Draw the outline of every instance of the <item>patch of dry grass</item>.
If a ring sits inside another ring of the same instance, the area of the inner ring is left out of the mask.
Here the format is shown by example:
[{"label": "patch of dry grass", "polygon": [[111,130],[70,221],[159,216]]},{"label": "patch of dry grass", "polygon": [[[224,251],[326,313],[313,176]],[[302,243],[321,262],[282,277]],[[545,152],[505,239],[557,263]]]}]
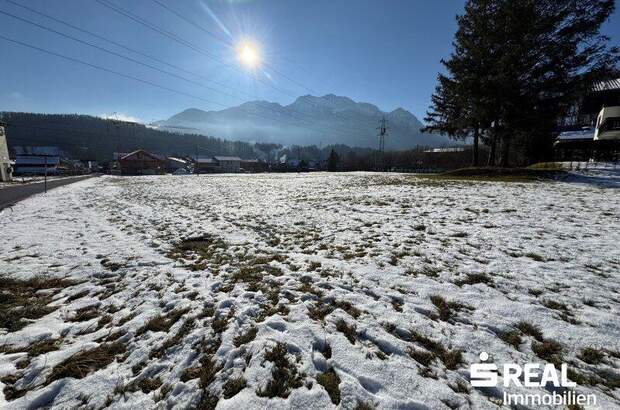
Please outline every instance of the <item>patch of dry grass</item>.
[{"label": "patch of dry grass", "polygon": [[[460,366],[463,362],[462,353],[460,350],[452,350],[448,349],[441,344],[413,330],[409,334],[410,341],[416,343],[424,348],[442,361],[447,369],[454,370]],[[423,359],[421,355],[417,356],[423,360],[428,360],[428,357],[424,357]]]},{"label": "patch of dry grass", "polygon": [[247,383],[243,376],[238,376],[240,377],[229,379],[222,387],[222,394],[225,399],[229,399],[237,394],[247,386]]},{"label": "patch of dry grass", "polygon": [[80,379],[95,371],[99,370],[106,367],[114,361],[117,356],[126,353],[126,347],[123,343],[117,342],[105,343],[94,348],[82,351],[68,358],[53,368],[51,374],[48,376],[47,383],[67,377]]},{"label": "patch of dry grass", "polygon": [[333,404],[338,405],[341,400],[341,393],[339,387],[341,380],[333,369],[334,368],[330,368],[329,370],[323,373],[318,374],[316,377],[317,382],[324,387],[328,394]]},{"label": "patch of dry grass", "polygon": [[[0,276],[0,328],[4,328],[9,332],[14,332],[21,329],[28,324],[27,319],[38,319],[56,310],[57,307],[47,305],[52,302],[52,295],[57,293],[61,289],[75,285],[78,282],[64,278],[51,277],[40,275],[25,280],[13,278],[8,276]],[[40,291],[50,291],[42,295]]]},{"label": "patch of dry grass", "polygon": [[157,332],[168,332],[173,325],[191,309],[187,308],[184,309],[180,309],[174,310],[170,312],[166,315],[158,315],[152,318],[141,328],[136,332],[136,337],[148,331]]},{"label": "patch of dry grass", "polygon": [[292,390],[302,386],[302,378],[298,373],[295,364],[290,362],[287,356],[287,350],[284,344],[279,343],[265,353],[265,360],[272,362],[273,366],[271,373],[272,377],[263,388],[259,389],[256,394],[261,397],[267,397],[271,398],[276,397],[287,398]]},{"label": "patch of dry grass", "polygon": [[350,325],[343,319],[339,319],[336,323],[336,328],[337,330],[345,335],[351,344],[355,344],[355,342],[357,338],[357,333],[355,325]]},{"label": "patch of dry grass", "polygon": [[429,297],[433,304],[437,309],[440,320],[448,322],[452,321],[455,317],[457,312],[458,312],[468,307],[460,303],[453,301],[448,302],[441,296],[437,295],[433,295]]},{"label": "patch of dry grass", "polygon": [[254,340],[256,336],[258,330],[257,330],[256,326],[253,326],[245,332],[235,337],[234,336],[233,342],[236,347],[240,347],[240,346],[248,343]]}]

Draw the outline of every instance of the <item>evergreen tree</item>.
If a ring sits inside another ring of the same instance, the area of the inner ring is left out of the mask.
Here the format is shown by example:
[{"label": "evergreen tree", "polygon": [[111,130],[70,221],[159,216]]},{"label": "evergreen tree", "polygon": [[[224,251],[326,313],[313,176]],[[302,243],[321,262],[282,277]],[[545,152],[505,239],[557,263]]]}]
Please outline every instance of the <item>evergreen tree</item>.
[{"label": "evergreen tree", "polygon": [[332,149],[328,158],[328,171],[333,172],[337,171],[338,170],[339,158],[338,154],[336,153],[334,149]]},{"label": "evergreen tree", "polygon": [[[551,154],[553,132],[556,124],[566,113],[575,100],[597,81],[608,78],[615,74],[619,56],[617,47],[608,47],[608,38],[600,34],[600,28],[614,10],[614,0],[468,0],[464,14],[457,18],[458,28],[454,42],[454,50],[448,61],[442,61],[448,73],[439,75],[437,88],[432,98],[432,105],[426,117],[428,131],[444,133],[456,139],[474,136],[474,146],[479,136],[490,146],[490,165],[495,164],[496,148],[501,142],[500,165],[507,166],[511,155],[517,152],[525,158],[524,162],[534,162],[547,159]],[[478,157],[474,153],[474,165]]]}]

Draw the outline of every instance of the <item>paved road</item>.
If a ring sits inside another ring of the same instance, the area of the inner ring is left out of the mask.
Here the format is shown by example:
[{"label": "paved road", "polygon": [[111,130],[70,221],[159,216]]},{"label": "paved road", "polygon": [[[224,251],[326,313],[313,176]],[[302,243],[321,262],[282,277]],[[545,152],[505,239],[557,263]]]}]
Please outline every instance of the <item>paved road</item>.
[{"label": "paved road", "polygon": [[[0,189],[0,210],[12,205],[35,194],[44,192],[44,182],[33,183],[8,187]],[[51,180],[47,182],[47,188],[48,190],[65,185],[69,184],[89,178],[95,175],[87,175],[83,176]]]}]

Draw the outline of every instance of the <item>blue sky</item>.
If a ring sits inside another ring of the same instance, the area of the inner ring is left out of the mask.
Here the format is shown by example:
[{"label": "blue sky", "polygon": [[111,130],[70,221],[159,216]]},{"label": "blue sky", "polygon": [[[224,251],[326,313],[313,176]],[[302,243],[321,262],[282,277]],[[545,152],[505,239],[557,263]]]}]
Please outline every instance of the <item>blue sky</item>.
[{"label": "blue sky", "polygon": [[[184,69],[192,73],[177,71],[25,10],[4,0],[0,0],[0,10],[13,14],[191,79],[192,83],[155,71],[0,14],[0,35],[79,59],[201,98],[178,94],[71,62],[0,39],[2,58],[0,69],[3,85],[0,91],[0,110],[60,113],[83,113],[99,115],[115,112],[147,122],[168,117],[186,108],[219,109],[253,99],[261,99],[288,104],[298,95],[332,93],[375,104],[387,112],[402,106],[422,119],[429,103],[442,57],[448,57],[452,48],[451,42],[456,29],[455,16],[462,12],[464,0],[418,1],[398,0],[159,0],[204,29],[193,26],[151,0],[110,1],[193,44],[200,52],[184,46],[108,9],[94,0],[12,0]],[[253,72],[238,64],[236,47],[244,38],[256,44],[264,64]],[[603,29],[616,44],[620,43],[620,17],[618,11]]]}]

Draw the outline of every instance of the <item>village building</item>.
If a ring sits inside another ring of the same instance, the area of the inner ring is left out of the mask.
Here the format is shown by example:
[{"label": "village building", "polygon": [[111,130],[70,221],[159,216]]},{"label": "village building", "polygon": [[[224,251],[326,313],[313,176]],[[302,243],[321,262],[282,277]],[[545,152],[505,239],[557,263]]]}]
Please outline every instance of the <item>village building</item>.
[{"label": "village building", "polygon": [[554,146],[555,161],[587,161],[591,159],[600,160],[617,160],[620,156],[620,78],[612,80],[596,83],[589,92],[576,102],[571,112],[563,121],[560,127],[560,132],[556,139]]},{"label": "village building", "polygon": [[62,173],[69,169],[65,161],[64,165],[61,156],[61,152],[58,147],[50,146],[28,147],[14,146],[15,156],[15,166],[14,173],[17,175],[56,175]]},{"label": "village building", "polygon": [[212,157],[195,157],[194,160],[194,173],[199,174],[215,173],[219,172],[218,162]]},{"label": "village building", "polygon": [[0,122],[0,182],[10,182],[12,179],[12,169],[9,156],[8,148],[5,131],[5,124]]},{"label": "village building", "polygon": [[220,172],[227,173],[236,173],[240,172],[241,166],[241,158],[237,157],[229,156],[216,156],[213,158],[217,161]]},{"label": "village building", "polygon": [[241,170],[244,172],[257,173],[262,172],[266,172],[268,169],[267,163],[263,161],[256,159],[250,159],[246,160],[241,160]]},{"label": "village building", "polygon": [[187,160],[181,158],[173,157],[166,157],[166,168],[167,172],[175,174],[180,174],[183,172],[179,170],[187,171],[189,164]]},{"label": "village building", "polygon": [[156,155],[141,149],[122,156],[118,161],[121,175],[151,175],[164,174],[166,169],[166,163],[164,159]]},{"label": "village building", "polygon": [[211,173],[237,173],[242,172],[242,168],[241,164],[245,161],[238,157],[228,156],[215,156],[213,157],[198,157],[194,158],[194,173],[200,174]]}]

